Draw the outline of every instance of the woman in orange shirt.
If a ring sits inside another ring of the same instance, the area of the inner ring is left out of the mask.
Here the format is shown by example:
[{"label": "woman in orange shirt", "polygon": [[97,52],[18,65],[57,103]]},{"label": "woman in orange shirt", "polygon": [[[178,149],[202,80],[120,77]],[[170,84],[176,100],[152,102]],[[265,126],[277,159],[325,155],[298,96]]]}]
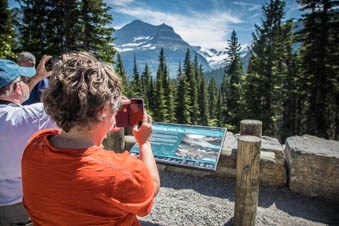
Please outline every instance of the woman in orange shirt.
[{"label": "woman in orange shirt", "polygon": [[61,60],[53,67],[49,88],[44,94],[43,99],[45,110],[56,123],[61,130],[42,130],[33,135],[26,148],[22,160],[23,202],[26,209],[32,220],[34,225],[140,225],[135,215],[144,216],[150,212],[154,198],[160,188],[160,181],[157,167],[152,152],[150,142],[152,131],[152,118],[145,113],[142,125],[133,127],[133,133],[140,148],[140,160],[126,152],[120,153],[105,150],[102,146],[102,142],[106,134],[114,128],[116,123],[115,116],[122,103],[127,104],[128,100],[122,99],[120,82],[112,67],[97,60],[88,53],[81,52],[63,55]]}]

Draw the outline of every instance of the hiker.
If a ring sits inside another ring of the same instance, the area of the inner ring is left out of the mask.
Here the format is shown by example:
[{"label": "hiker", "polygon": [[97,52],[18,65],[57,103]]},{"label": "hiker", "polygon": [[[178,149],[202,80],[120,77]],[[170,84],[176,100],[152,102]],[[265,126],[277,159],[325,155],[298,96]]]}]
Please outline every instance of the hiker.
[{"label": "hiker", "polygon": [[51,129],[39,131],[33,135],[24,152],[22,160],[23,199],[24,205],[32,220],[33,224],[46,225],[140,225],[136,216],[145,216],[150,212],[155,196],[158,192],[160,185],[159,173],[155,162],[150,143],[152,132],[152,118],[145,112],[141,126],[135,125],[133,129],[133,134],[140,147],[140,160],[126,151],[121,153],[105,150],[102,146],[102,142],[105,136],[109,131],[116,130],[116,122],[115,117],[122,104],[130,102],[121,96],[121,84],[111,65],[100,62],[87,52],[63,54],[60,61],[54,66],[49,85],[42,98],[46,111],[62,130]]},{"label": "hiker", "polygon": [[[43,78],[32,88],[30,94],[29,99],[24,102],[23,105],[27,105],[35,103],[41,102],[41,99],[42,91],[48,87],[48,80],[47,78]],[[32,53],[28,52],[21,52],[18,56],[18,57],[17,61],[19,66],[26,67],[32,67],[34,68],[36,63],[36,59],[34,55]]]},{"label": "hiker", "polygon": [[[29,139],[37,130],[48,128],[56,128],[55,124],[45,112],[41,103],[23,106],[21,104],[28,99],[30,92],[30,87],[34,87],[37,82],[49,75],[44,68],[44,64],[49,60],[50,56],[43,56],[37,71],[32,67],[21,67],[11,60],[0,59],[0,152],[0,225],[4,226],[9,225],[14,225],[25,224],[30,222],[29,218],[23,207],[22,202],[21,160],[22,154]],[[30,78],[28,82],[27,78]]]}]

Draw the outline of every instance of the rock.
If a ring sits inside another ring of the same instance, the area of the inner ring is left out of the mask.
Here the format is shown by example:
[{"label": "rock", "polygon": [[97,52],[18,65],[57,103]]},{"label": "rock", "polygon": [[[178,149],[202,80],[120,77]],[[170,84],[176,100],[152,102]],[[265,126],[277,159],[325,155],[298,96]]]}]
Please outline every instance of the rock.
[{"label": "rock", "polygon": [[[285,167],[284,155],[282,147],[278,140],[270,137],[262,136],[261,139],[260,166],[260,184],[265,186],[269,186],[280,187],[285,186],[287,182],[287,175]],[[216,174],[217,176],[236,177],[236,171],[237,145],[237,137],[239,137],[239,133],[234,135],[230,132],[227,132],[224,144],[221,153]]]},{"label": "rock", "polygon": [[[234,136],[232,132],[227,132],[221,152],[218,163],[218,167],[217,171],[221,171],[226,174],[223,176],[230,177],[235,177],[236,169],[237,147],[237,140],[235,136]],[[221,172],[217,172],[217,174],[221,174]]]},{"label": "rock", "polygon": [[136,143],[136,141],[133,135],[125,135],[125,150],[126,150],[130,151],[135,143]]},{"label": "rock", "polygon": [[287,174],[285,166],[285,159],[283,150],[282,146],[277,139],[270,137],[262,136],[261,141],[261,149],[260,156],[261,154],[260,169],[260,183],[263,185],[268,186],[281,187],[287,185]]},{"label": "rock", "polygon": [[261,151],[267,152],[271,152],[275,153],[275,160],[277,164],[281,164],[283,165],[285,164],[285,160],[283,148],[279,141],[275,138],[264,136],[262,136],[261,145]]},{"label": "rock", "polygon": [[124,133],[124,129],[123,129],[118,132],[109,132],[106,136],[103,142],[103,147],[104,145],[105,149],[112,150],[115,152],[120,153],[125,151],[124,146],[125,146]]},{"label": "rock", "polygon": [[339,142],[307,135],[301,136],[297,136],[289,137],[286,141],[285,153],[289,176],[289,180],[288,187],[293,191],[311,197],[320,197],[331,200],[339,201]]}]

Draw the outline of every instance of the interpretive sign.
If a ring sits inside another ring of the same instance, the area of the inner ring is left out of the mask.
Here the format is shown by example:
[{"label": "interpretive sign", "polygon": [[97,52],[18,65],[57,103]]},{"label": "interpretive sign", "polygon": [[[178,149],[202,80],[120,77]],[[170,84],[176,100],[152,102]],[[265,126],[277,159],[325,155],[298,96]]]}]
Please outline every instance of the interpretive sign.
[{"label": "interpretive sign", "polygon": [[[159,123],[153,123],[153,133],[151,143],[152,148],[156,161],[167,164],[211,170],[216,170],[217,165],[220,154],[226,133],[226,128],[183,125],[179,124]],[[131,150],[131,153],[138,156],[139,154],[139,147],[136,143]]]}]

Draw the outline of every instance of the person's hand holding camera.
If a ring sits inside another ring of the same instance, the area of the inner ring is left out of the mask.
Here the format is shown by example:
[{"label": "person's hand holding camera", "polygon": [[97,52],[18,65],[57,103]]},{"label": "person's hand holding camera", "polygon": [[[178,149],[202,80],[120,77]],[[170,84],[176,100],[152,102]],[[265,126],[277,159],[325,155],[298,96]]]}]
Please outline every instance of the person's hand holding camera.
[{"label": "person's hand holding camera", "polygon": [[152,117],[150,116],[145,112],[144,111],[144,115],[142,123],[140,127],[137,126],[139,125],[134,125],[133,128],[133,134],[140,147],[144,144],[148,142],[150,142],[152,134]]},{"label": "person's hand holding camera", "polygon": [[51,59],[52,59],[52,56],[48,55],[43,55],[37,66],[37,73],[36,75],[40,80],[44,78],[49,77],[52,73],[52,71],[48,71],[45,66],[47,62]]},{"label": "person's hand holding camera", "polygon": [[32,77],[26,80],[28,81],[25,82],[28,86],[31,93],[32,90],[38,82],[45,78],[50,76],[52,72],[47,71],[45,68],[45,66],[46,62],[52,58],[52,56],[46,55],[44,55],[39,62],[39,63],[37,66],[36,72],[35,76]]}]

